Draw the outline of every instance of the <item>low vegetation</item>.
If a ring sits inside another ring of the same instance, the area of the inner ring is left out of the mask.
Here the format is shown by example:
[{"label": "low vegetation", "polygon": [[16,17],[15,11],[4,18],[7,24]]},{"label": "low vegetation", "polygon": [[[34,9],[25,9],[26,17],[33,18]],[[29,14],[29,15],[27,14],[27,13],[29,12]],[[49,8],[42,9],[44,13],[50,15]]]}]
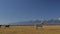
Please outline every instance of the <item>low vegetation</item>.
[{"label": "low vegetation", "polygon": [[36,29],[36,26],[10,26],[9,28],[1,27],[0,30],[0,34],[60,34],[60,26],[45,26],[42,28],[40,28]]}]

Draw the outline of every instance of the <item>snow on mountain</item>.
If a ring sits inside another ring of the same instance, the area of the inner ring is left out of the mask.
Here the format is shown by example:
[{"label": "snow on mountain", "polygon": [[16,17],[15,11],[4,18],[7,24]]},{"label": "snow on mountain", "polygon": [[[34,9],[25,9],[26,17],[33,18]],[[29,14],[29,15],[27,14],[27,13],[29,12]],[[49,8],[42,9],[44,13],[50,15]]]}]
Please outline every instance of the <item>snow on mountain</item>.
[{"label": "snow on mountain", "polygon": [[10,24],[14,25],[33,25],[39,23],[41,23],[43,21],[44,24],[60,24],[60,18],[55,18],[57,19],[45,20],[35,20],[25,21],[13,23]]}]

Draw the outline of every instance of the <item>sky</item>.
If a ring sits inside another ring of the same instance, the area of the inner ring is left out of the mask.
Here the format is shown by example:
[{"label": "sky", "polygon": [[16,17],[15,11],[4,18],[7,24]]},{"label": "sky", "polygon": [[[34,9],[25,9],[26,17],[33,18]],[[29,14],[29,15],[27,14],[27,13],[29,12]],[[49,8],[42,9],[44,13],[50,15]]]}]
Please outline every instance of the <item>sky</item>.
[{"label": "sky", "polygon": [[15,22],[28,20],[39,19],[45,19],[58,18],[60,17],[60,0],[0,0],[0,24],[4,24],[11,23]]}]

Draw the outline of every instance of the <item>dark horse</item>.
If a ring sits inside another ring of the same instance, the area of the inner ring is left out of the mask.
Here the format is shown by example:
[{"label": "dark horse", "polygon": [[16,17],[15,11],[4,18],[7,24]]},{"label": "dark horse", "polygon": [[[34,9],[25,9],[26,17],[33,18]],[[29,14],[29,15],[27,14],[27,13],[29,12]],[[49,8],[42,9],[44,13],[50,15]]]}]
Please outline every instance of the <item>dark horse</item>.
[{"label": "dark horse", "polygon": [[3,25],[0,25],[0,29],[1,27]]},{"label": "dark horse", "polygon": [[11,25],[6,25],[4,26],[9,28],[10,26]]}]

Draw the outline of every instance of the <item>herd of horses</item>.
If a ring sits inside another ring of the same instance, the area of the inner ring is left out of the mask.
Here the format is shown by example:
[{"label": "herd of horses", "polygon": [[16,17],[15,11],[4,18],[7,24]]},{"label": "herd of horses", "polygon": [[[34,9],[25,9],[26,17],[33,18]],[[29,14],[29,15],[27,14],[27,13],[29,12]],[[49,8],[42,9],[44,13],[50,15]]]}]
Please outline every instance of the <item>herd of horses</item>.
[{"label": "herd of horses", "polygon": [[[37,30],[39,27],[42,28],[44,24],[45,23],[40,23],[42,24],[37,24],[35,25]],[[7,28],[8,28],[12,25],[0,25],[0,28],[3,26]]]}]

